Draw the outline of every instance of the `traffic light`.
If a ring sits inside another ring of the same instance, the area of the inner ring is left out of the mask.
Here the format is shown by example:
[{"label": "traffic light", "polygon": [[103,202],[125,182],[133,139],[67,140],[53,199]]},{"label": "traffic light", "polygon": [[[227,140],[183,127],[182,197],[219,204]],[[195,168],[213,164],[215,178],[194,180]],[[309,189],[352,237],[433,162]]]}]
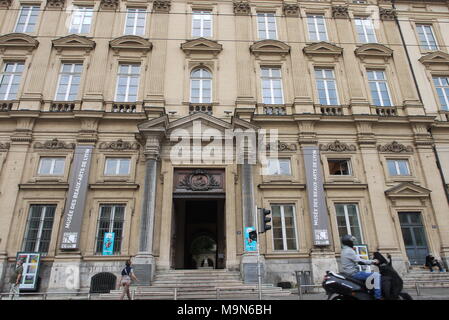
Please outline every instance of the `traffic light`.
[{"label": "traffic light", "polygon": [[261,208],[260,211],[260,222],[261,220],[260,227],[260,233],[264,233],[266,231],[271,229],[272,227],[272,226],[268,224],[271,220],[271,218],[269,215],[271,214],[271,210],[263,208]]},{"label": "traffic light", "polygon": [[252,230],[254,231],[249,232],[249,238],[253,241],[257,241],[257,232],[256,230]]}]

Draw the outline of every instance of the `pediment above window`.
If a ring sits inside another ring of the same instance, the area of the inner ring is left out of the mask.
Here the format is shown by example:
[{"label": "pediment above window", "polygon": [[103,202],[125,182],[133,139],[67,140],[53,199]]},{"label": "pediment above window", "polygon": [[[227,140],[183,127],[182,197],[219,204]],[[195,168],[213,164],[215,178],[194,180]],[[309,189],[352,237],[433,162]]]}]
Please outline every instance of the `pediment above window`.
[{"label": "pediment above window", "polygon": [[337,46],[327,42],[321,41],[323,42],[316,43],[306,46],[303,50],[305,54],[313,56],[313,55],[320,56],[324,55],[337,57],[338,56],[342,55],[343,49],[343,48]]},{"label": "pediment above window", "polygon": [[355,55],[364,60],[368,58],[381,58],[385,60],[385,61],[393,55],[393,50],[381,44],[373,43],[369,43],[363,45],[359,47],[355,50]]},{"label": "pediment above window", "polygon": [[202,53],[212,54],[216,57],[222,50],[222,45],[215,41],[203,38],[199,38],[197,39],[193,39],[181,44],[181,48],[184,52],[185,54],[189,56],[192,54],[204,54]]},{"label": "pediment above window", "polygon": [[281,41],[275,40],[262,40],[256,42],[252,45],[250,46],[250,50],[256,57],[262,54],[267,55],[279,55],[283,57],[290,53],[290,46]]},{"label": "pediment above window", "polygon": [[96,43],[92,40],[88,39],[87,37],[81,36],[74,34],[66,36],[53,40],[52,39],[53,47],[59,52],[63,51],[61,50],[72,49],[77,49],[86,51],[87,53],[94,49]]},{"label": "pediment above window", "polygon": [[431,190],[425,188],[415,184],[411,182],[403,182],[385,191],[386,196],[390,198],[410,198],[414,199],[419,198],[425,198],[429,197]]},{"label": "pediment above window", "polygon": [[13,33],[0,36],[0,50],[3,52],[8,49],[18,49],[25,50],[28,52],[34,51],[33,50],[38,47],[39,43],[36,39],[26,34],[20,33]]},{"label": "pediment above window", "polygon": [[419,59],[420,62],[425,65],[436,64],[449,64],[449,54],[446,53],[441,51],[438,51],[427,54]]},{"label": "pediment above window", "polygon": [[121,50],[126,50],[139,51],[145,53],[151,50],[153,45],[150,41],[139,36],[130,35],[126,35],[112,40],[109,42],[110,46],[114,51],[117,55]]}]

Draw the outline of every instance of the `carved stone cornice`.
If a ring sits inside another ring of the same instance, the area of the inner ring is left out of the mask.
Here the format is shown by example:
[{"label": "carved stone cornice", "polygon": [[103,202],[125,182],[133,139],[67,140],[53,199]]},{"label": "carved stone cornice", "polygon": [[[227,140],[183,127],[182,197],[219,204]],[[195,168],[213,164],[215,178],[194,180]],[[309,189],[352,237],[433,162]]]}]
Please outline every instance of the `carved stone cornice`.
[{"label": "carved stone cornice", "polygon": [[234,14],[237,15],[249,15],[251,10],[250,9],[250,5],[248,1],[235,1],[233,2]]},{"label": "carved stone cornice", "polygon": [[270,143],[266,144],[266,150],[268,151],[273,150],[282,152],[283,151],[296,151],[297,149],[297,145],[293,143],[289,144],[290,143],[280,142],[278,139],[278,141],[274,143]]},{"label": "carved stone cornice", "polygon": [[379,15],[381,20],[393,20],[397,17],[397,13],[395,9],[381,8],[379,8]]},{"label": "carved stone cornice", "polygon": [[215,41],[203,38],[199,38],[197,39],[189,40],[181,44],[181,48],[188,57],[192,54],[200,54],[209,53],[213,55],[214,57],[218,55],[222,50],[222,45]]},{"label": "carved stone cornice", "polygon": [[298,4],[296,3],[285,3],[284,1],[283,6],[283,11],[285,15],[285,16],[292,17],[298,17],[299,15],[300,8]]},{"label": "carved stone cornice", "polygon": [[116,10],[119,6],[119,0],[101,0],[100,4],[100,8],[104,10]]},{"label": "carved stone cornice", "polygon": [[332,6],[332,17],[335,18],[345,19],[349,19],[349,15],[348,8],[347,6]]},{"label": "carved stone cornice", "polygon": [[12,0],[0,0],[0,8],[9,8],[12,2]]},{"label": "carved stone cornice", "polygon": [[378,151],[383,152],[400,153],[409,152],[413,152],[413,148],[410,146],[406,146],[395,141],[392,142],[392,143],[381,146],[382,145],[378,145]]},{"label": "carved stone cornice", "polygon": [[171,7],[171,1],[169,0],[154,0],[153,3],[153,12],[162,13],[167,13],[170,11]]},{"label": "carved stone cornice", "polygon": [[47,0],[46,7],[46,8],[50,8],[61,9],[64,7],[65,1],[66,0]]},{"label": "carved stone cornice", "polygon": [[0,143],[0,150],[8,150],[10,147],[10,143]]},{"label": "carved stone cornice", "polygon": [[84,50],[88,53],[95,48],[96,43],[92,40],[88,39],[87,37],[73,34],[52,40],[53,47],[60,53],[65,49],[77,49]]},{"label": "carved stone cornice", "polygon": [[22,33],[11,33],[0,36],[0,51],[3,52],[7,49],[23,49],[30,53],[36,48],[37,48],[39,44],[38,40],[37,40],[30,36],[26,34]]},{"label": "carved stone cornice", "polygon": [[110,48],[116,53],[114,54],[119,54],[121,50],[127,50],[140,51],[145,54],[152,49],[153,45],[150,41],[142,37],[133,35],[126,35],[114,39],[109,42]]},{"label": "carved stone cornice", "polygon": [[75,143],[66,143],[62,141],[60,141],[56,138],[54,138],[54,139],[43,142],[45,143],[37,142],[33,145],[35,149],[49,149],[53,150],[64,149],[75,149]]},{"label": "carved stone cornice", "polygon": [[118,141],[110,142],[104,142],[100,143],[99,148],[104,150],[107,149],[119,151],[128,150],[137,150],[141,147],[140,146],[139,144],[135,142],[130,142],[124,141],[121,139],[116,140]]},{"label": "carved stone cornice", "polygon": [[189,175],[185,175],[183,179],[179,183],[176,188],[183,189],[194,191],[206,191],[216,189],[221,189],[222,187],[221,183],[215,179],[214,175],[211,174],[205,170],[201,169],[196,169]]},{"label": "carved stone cornice", "polygon": [[281,41],[277,40],[271,40],[267,39],[265,40],[261,40],[256,42],[250,46],[250,52],[254,54],[257,58],[258,57],[262,54],[269,55],[279,55],[283,57],[290,53],[290,46]]},{"label": "carved stone cornice", "polygon": [[342,152],[351,152],[356,151],[356,146],[351,144],[352,145],[349,145],[345,143],[340,142],[339,140],[335,140],[335,141],[326,145],[320,144],[319,146],[321,151],[325,151]]},{"label": "carved stone cornice", "polygon": [[363,61],[369,58],[383,58],[385,62],[386,61],[393,56],[393,50],[389,48],[384,45],[375,43],[368,43],[370,44],[365,44],[359,47],[354,51],[356,56],[357,56]]}]

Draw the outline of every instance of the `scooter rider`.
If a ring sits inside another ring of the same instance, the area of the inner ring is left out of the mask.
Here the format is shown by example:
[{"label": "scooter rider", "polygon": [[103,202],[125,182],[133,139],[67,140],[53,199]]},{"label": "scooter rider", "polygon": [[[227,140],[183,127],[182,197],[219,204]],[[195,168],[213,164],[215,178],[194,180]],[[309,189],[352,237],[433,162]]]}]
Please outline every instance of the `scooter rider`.
[{"label": "scooter rider", "polygon": [[369,276],[373,275],[374,279],[374,292],[376,300],[382,298],[381,287],[381,277],[380,273],[376,272],[369,273],[359,271],[358,266],[360,264],[368,265],[375,264],[379,264],[379,261],[375,259],[373,260],[364,260],[357,256],[353,248],[356,238],[351,235],[344,235],[341,240],[343,245],[341,255],[341,260],[342,272],[349,275],[354,278],[361,280],[366,280]]}]

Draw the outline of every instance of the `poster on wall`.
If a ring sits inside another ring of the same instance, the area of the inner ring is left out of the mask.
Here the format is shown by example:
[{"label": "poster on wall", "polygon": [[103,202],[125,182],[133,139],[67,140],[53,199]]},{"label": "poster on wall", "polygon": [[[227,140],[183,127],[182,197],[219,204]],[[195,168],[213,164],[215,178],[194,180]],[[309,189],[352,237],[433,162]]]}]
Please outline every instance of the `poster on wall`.
[{"label": "poster on wall", "polygon": [[20,291],[36,291],[38,284],[38,278],[40,262],[40,253],[33,253],[19,252],[17,255],[17,262],[19,259],[23,261],[23,270],[22,279],[19,287]]},{"label": "poster on wall", "polygon": [[104,234],[103,248],[102,253],[104,255],[113,255],[114,249],[114,245],[115,233],[113,232],[109,232]]},{"label": "poster on wall", "polygon": [[[361,259],[366,260],[370,260],[368,248],[368,246],[364,244],[359,244],[361,245],[354,245],[354,247],[353,247],[355,251],[357,256]],[[364,266],[360,265],[359,266],[360,271],[364,271],[371,272],[371,269],[369,265]]]},{"label": "poster on wall", "polygon": [[253,227],[246,227],[245,230],[245,251],[248,252],[256,252],[257,250],[257,241],[251,239],[249,234],[250,232],[255,230],[255,228]]}]

